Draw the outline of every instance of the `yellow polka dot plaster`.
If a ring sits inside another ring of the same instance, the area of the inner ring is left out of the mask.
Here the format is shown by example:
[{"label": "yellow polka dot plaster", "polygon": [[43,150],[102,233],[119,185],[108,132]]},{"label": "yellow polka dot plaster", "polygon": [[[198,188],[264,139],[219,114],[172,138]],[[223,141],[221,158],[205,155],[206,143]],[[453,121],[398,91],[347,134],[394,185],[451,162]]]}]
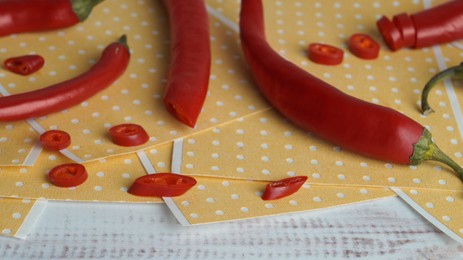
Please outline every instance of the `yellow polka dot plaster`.
[{"label": "yellow polka dot plaster", "polygon": [[408,187],[415,187],[448,190],[461,190],[463,185],[453,172],[444,165],[436,162],[428,161],[418,166],[411,166],[397,165],[371,159],[357,155],[319,139],[309,133],[305,132],[288,122],[272,109],[242,119],[230,124],[185,139],[183,144],[182,171],[189,174],[197,174],[229,178],[263,180],[277,180],[297,175],[305,175],[309,177],[308,182],[320,184],[355,186]]},{"label": "yellow polka dot plaster", "polygon": [[[32,198],[45,198],[49,200],[97,201],[116,202],[153,202],[157,203],[162,202],[161,198],[140,197],[132,195],[126,192],[136,178],[147,174],[145,169],[137,154],[132,154],[121,156],[117,156],[90,162],[83,163],[88,173],[89,177],[83,184],[73,188],[64,188],[55,186],[48,181],[47,174],[52,168],[60,164],[73,162],[58,153],[43,151],[40,156],[35,166],[31,167],[13,166],[0,168],[0,196],[9,197]],[[171,145],[167,144],[161,146],[143,151],[144,153],[149,155],[152,166],[157,172],[170,170],[171,152]]]},{"label": "yellow polka dot plaster", "polygon": [[25,199],[11,198],[0,198],[0,206],[2,210],[0,212],[0,235],[4,236],[15,237],[19,235],[20,230],[22,226],[36,202],[36,200]]},{"label": "yellow polka dot plaster", "polygon": [[463,239],[463,192],[459,191],[440,191],[425,189],[403,189],[407,196],[412,200],[420,207],[433,217],[437,221],[441,223],[456,234]]},{"label": "yellow polka dot plaster", "polygon": [[322,186],[305,184],[295,193],[290,196],[281,199],[263,201],[261,197],[268,182],[212,178],[197,177],[198,184],[191,190],[181,197],[174,199],[176,205],[187,219],[190,224],[200,224],[214,222],[218,222],[283,214],[340,206],[353,203],[364,202],[382,198],[396,196],[390,190],[382,188],[374,188],[331,186]]}]

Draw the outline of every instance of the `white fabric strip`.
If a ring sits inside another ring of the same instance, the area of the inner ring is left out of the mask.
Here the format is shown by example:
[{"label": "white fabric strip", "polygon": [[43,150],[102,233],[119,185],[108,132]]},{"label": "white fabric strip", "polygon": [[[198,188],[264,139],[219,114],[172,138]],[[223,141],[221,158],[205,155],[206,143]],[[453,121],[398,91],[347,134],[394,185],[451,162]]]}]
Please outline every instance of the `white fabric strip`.
[{"label": "white fabric strip", "polygon": [[47,200],[43,199],[39,199],[35,201],[35,202],[22,224],[16,233],[15,233],[14,237],[21,239],[25,239],[29,234],[33,226],[40,217],[44,210],[47,204]]},{"label": "white fabric strip", "polygon": [[[172,155],[171,170],[172,173],[176,173],[180,174],[181,172],[182,159],[183,149],[183,138],[179,138],[179,139],[174,140],[173,147]],[[189,226],[191,225],[178,207],[174,200],[172,198],[168,197],[163,197],[164,201],[171,211],[176,218],[179,223],[184,226]]]},{"label": "white fabric strip", "polygon": [[182,164],[183,144],[184,139],[183,138],[179,138],[179,139],[174,140],[173,146],[173,150],[171,166],[171,171],[174,173],[181,173]]},{"label": "white fabric strip", "polygon": [[156,171],[148,157],[145,151],[139,151],[138,150],[137,155],[143,166],[147,174],[155,174],[156,172]]},{"label": "white fabric strip", "polygon": [[206,5],[207,11],[208,13],[216,18],[229,27],[233,30],[237,32],[239,32],[239,26],[235,22],[231,20],[227,17],[223,15],[218,11],[208,5]]},{"label": "white fabric strip", "polygon": [[33,166],[36,162],[40,155],[42,151],[42,146],[39,142],[35,142],[34,146],[31,149],[28,155],[25,159],[23,163],[23,165],[28,166]]},{"label": "white fabric strip", "polygon": [[[169,197],[163,197],[164,202],[180,224],[184,226],[189,226],[190,224],[183,214],[177,206],[173,199]],[[154,174],[157,172],[156,171],[147,155],[145,151],[138,151],[137,155],[141,162],[147,174]],[[172,165],[174,165],[174,162],[178,156],[174,155],[176,154],[175,150],[175,143],[174,141],[173,157],[172,162],[173,160]],[[173,170],[172,168],[172,172],[176,172]]]},{"label": "white fabric strip", "polygon": [[444,233],[456,241],[461,244],[463,244],[463,238],[462,238],[451,230],[430,214],[425,210],[405,193],[399,188],[395,187],[391,187],[392,192],[393,191],[402,199],[409,205],[413,208],[421,215],[425,218],[431,223]]}]

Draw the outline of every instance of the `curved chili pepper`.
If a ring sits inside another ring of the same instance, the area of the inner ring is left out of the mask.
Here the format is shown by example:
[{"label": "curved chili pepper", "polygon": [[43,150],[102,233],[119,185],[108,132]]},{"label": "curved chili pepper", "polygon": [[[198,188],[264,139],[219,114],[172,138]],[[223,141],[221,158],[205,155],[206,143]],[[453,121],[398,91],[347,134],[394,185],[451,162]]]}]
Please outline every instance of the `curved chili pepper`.
[{"label": "curved chili pepper", "polygon": [[179,196],[183,194],[193,187],[198,182],[192,177],[178,174],[170,173],[157,173],[155,174],[150,174],[142,176],[136,179],[129,189],[128,188],[128,193],[138,196],[167,197],[174,197]]},{"label": "curved chili pepper", "polygon": [[210,72],[211,57],[208,16],[205,5],[204,0],[165,0],[164,2],[167,8],[169,15],[171,34],[171,62],[167,85],[165,91],[163,100],[168,111],[181,122],[191,127],[194,127],[203,105],[207,94]]},{"label": "curved chili pepper", "polygon": [[348,95],[314,76],[278,55],[266,41],[264,27],[263,7],[261,0],[243,0],[240,16],[240,36],[244,54],[259,89],[269,102],[283,115],[300,127],[317,135],[322,138],[348,150],[373,158],[394,163],[416,165],[425,160],[435,160],[447,164],[456,172],[459,178],[463,181],[463,169],[439,149],[436,144],[432,142],[430,132],[417,122],[393,109],[370,103]]},{"label": "curved chili pepper", "polygon": [[[377,22],[377,26],[385,41],[392,50],[396,50],[403,47],[421,48],[453,41],[463,38],[463,1],[459,0],[453,0],[413,14],[409,16],[403,13],[393,16],[394,23],[390,22],[388,18],[384,16]],[[395,46],[395,42],[390,40],[394,37],[392,34],[400,30],[402,36],[401,41],[404,43],[399,46]],[[413,38],[410,34],[414,33]]]},{"label": "curved chili pepper", "polygon": [[51,113],[60,111],[81,103],[112,84],[120,76],[124,73],[129,63],[130,55],[128,47],[126,43],[126,37],[125,35],[120,38],[118,42],[114,42],[107,46],[103,52],[98,62],[88,71],[74,78],[68,80],[45,88],[23,93],[0,97],[0,121],[15,121],[47,115]]},{"label": "curved chili pepper", "polygon": [[421,103],[422,113],[426,115],[434,111],[430,106],[428,102],[428,96],[431,90],[437,83],[450,78],[459,80],[463,80],[463,62],[458,65],[447,69],[440,72],[434,76],[428,81],[423,89],[421,99]]},{"label": "curved chili pepper", "polygon": [[12,57],[5,60],[4,62],[4,66],[10,71],[17,74],[24,75],[29,75],[37,71],[42,68],[45,62],[44,58],[42,56],[34,54],[35,55],[25,55],[16,57]]},{"label": "curved chili pepper", "polygon": [[10,35],[10,34],[51,30],[69,27],[74,25],[86,19],[92,11],[92,8],[104,0],[2,0],[0,3],[0,36]]},{"label": "curved chili pepper", "polygon": [[308,178],[307,176],[297,176],[293,177],[287,178],[267,184],[264,194],[262,196],[262,200],[274,200],[286,197],[298,191]]}]

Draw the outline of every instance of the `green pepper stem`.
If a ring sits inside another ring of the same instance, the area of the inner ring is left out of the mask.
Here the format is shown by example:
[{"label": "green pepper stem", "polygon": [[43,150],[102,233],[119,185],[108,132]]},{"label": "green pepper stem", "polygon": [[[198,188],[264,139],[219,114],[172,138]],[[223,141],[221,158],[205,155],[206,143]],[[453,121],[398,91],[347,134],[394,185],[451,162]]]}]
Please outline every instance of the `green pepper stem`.
[{"label": "green pepper stem", "polygon": [[452,168],[459,179],[463,182],[463,168],[459,165],[446,154],[433,142],[431,134],[428,129],[424,129],[423,134],[418,142],[414,146],[414,151],[410,159],[410,163],[413,165],[417,165],[426,160],[432,160],[437,161],[443,163]]},{"label": "green pepper stem", "polygon": [[100,3],[104,1],[105,0],[71,0],[72,4],[72,8],[78,17],[81,22],[87,19],[94,7]]},{"label": "green pepper stem", "polygon": [[428,102],[428,97],[429,93],[434,86],[439,82],[444,80],[448,78],[452,78],[463,79],[463,63],[461,63],[457,66],[451,67],[442,71],[434,76],[428,81],[423,89],[421,99],[421,106],[422,112],[425,116],[426,115],[434,111],[430,106]]}]

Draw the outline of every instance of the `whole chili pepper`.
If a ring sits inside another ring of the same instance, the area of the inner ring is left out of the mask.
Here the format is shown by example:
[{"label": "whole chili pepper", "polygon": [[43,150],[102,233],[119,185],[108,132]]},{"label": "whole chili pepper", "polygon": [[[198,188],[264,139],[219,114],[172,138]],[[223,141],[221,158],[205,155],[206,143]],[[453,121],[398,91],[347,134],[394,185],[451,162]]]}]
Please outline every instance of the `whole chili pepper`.
[{"label": "whole chili pepper", "polygon": [[183,123],[193,128],[202,109],[207,94],[210,72],[211,56],[208,17],[204,0],[165,0],[164,2],[168,10],[171,33],[171,62],[167,85],[165,91],[163,100],[168,111],[176,118]]},{"label": "whole chili pepper", "polygon": [[45,62],[44,58],[42,56],[35,54],[31,54],[33,55],[26,55],[14,57],[9,58],[4,61],[4,66],[10,71],[17,74],[24,75],[29,75],[37,71],[42,68]]},{"label": "whole chili pepper", "polygon": [[52,85],[48,87],[32,91],[6,96],[0,97],[0,121],[14,121],[37,117],[60,111],[73,106],[79,104],[109,86],[124,73],[129,63],[130,55],[126,40],[125,34],[119,40],[108,45],[103,52],[98,62],[86,72],[76,77],[63,82]]},{"label": "whole chili pepper", "polygon": [[[388,18],[384,16],[377,22],[377,26],[383,37],[388,45],[393,51],[405,47],[420,48],[454,41],[463,38],[463,1],[459,0],[453,0],[413,14],[409,16],[404,13],[393,16],[393,23]],[[401,32],[401,38],[393,37],[397,30]]]},{"label": "whole chili pepper", "polygon": [[315,134],[324,139],[351,151],[373,158],[394,163],[416,165],[425,160],[435,160],[446,164],[454,170],[463,182],[463,169],[455,162],[438,148],[432,141],[430,132],[416,121],[390,108],[370,103],[348,95],[314,76],[278,55],[266,41],[264,27],[263,7],[261,0],[243,0],[240,15],[240,37],[244,54],[256,82],[261,92],[276,109],[291,121],[302,128]]},{"label": "whole chili pepper", "polygon": [[451,67],[440,72],[434,76],[428,81],[423,89],[421,99],[421,103],[422,113],[426,115],[434,111],[430,106],[428,102],[428,97],[429,93],[431,90],[437,83],[442,81],[446,79],[450,79],[463,80],[463,62],[459,64],[459,65]]},{"label": "whole chili pepper", "polygon": [[89,16],[94,6],[105,0],[2,0],[0,3],[0,36],[4,36],[10,34],[51,30],[69,27],[85,20]]}]

